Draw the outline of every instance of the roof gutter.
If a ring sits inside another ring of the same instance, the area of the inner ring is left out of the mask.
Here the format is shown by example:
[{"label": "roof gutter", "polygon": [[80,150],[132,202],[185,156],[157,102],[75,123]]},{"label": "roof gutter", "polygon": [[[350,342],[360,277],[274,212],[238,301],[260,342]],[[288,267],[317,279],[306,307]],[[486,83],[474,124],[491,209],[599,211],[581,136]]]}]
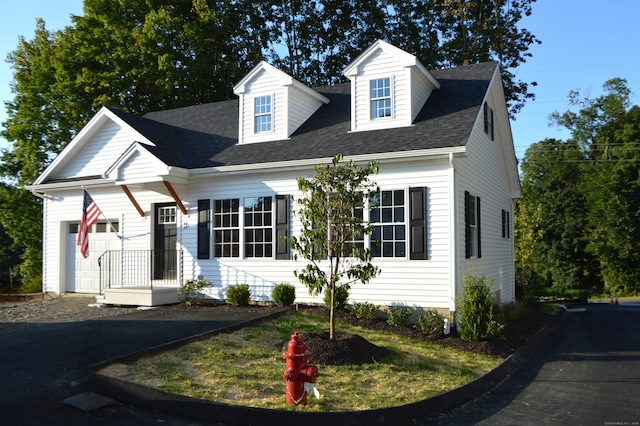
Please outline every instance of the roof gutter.
[{"label": "roof gutter", "polygon": [[[297,169],[304,169],[321,164],[330,164],[334,157],[321,157],[319,158],[263,163],[257,163],[215,167],[196,169],[192,169],[189,174],[191,178],[199,178],[219,174],[238,174],[251,173],[263,170],[270,170],[275,171],[285,169],[289,171]],[[384,161],[403,161],[412,160],[420,158],[429,158],[445,156],[466,152],[466,146],[458,147],[435,148],[411,151],[389,152],[357,155],[343,156],[344,160],[359,163],[363,163],[375,160]]]}]

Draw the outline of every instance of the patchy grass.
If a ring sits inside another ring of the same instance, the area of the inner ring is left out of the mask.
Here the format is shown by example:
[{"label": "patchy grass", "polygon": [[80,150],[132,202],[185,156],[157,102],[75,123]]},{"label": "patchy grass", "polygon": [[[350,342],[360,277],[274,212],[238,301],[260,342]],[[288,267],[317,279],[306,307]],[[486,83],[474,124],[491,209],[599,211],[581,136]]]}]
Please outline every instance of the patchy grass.
[{"label": "patchy grass", "polygon": [[[319,366],[320,374],[316,386],[322,395],[320,401],[310,396],[306,407],[290,407],[285,402],[284,360],[281,355],[283,346],[294,331],[301,332],[323,330],[328,327],[328,318],[297,312],[289,312],[279,318],[231,333],[216,335],[206,340],[186,345],[181,348],[142,359],[127,365],[115,364],[103,369],[100,373],[146,386],[192,397],[235,405],[276,409],[300,409],[325,412],[375,409],[405,404],[428,398],[453,389],[471,381],[500,364],[500,359],[444,348],[427,342],[341,323],[336,324],[339,330],[360,335],[376,345],[388,348],[392,354],[379,362],[357,366]],[[313,355],[308,363],[313,365]]]}]

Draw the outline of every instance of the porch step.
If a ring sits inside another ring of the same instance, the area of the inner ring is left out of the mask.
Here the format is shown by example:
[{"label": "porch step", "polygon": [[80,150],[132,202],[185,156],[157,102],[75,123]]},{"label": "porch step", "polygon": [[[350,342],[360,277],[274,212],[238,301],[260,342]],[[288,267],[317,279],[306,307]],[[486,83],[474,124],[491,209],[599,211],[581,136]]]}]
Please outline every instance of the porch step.
[{"label": "porch step", "polygon": [[156,306],[179,303],[180,299],[177,287],[125,287],[121,288],[113,288],[105,289],[102,296],[96,297],[96,303],[105,304],[135,306]]}]

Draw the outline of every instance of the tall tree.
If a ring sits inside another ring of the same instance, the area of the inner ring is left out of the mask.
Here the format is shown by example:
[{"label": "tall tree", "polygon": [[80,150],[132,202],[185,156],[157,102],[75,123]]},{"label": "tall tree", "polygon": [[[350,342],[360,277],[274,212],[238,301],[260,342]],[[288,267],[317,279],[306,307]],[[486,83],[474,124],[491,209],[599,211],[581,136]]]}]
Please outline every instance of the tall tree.
[{"label": "tall tree", "polygon": [[[526,101],[535,97],[529,90],[529,83],[516,80],[514,70],[531,56],[528,50],[531,44],[541,43],[530,31],[519,27],[520,22],[524,16],[529,16],[532,12],[532,5],[536,0],[442,0],[443,11],[440,29],[443,36],[442,45],[445,57],[445,64],[457,66],[491,60],[497,60],[501,64],[506,95],[512,117],[523,107]],[[535,81],[531,85],[536,86]]]},{"label": "tall tree", "polygon": [[585,233],[588,222],[588,213],[586,199],[581,190],[581,167],[584,155],[578,144],[572,141],[564,142],[552,139],[548,139],[532,145],[527,150],[522,165],[522,175],[523,195],[527,197],[523,202],[530,206],[538,206],[537,221],[533,223],[519,223],[532,229],[519,229],[518,234],[530,233],[535,235],[538,250],[533,261],[533,270],[544,286],[560,291],[584,289],[599,285],[600,281],[598,269],[592,256],[587,250],[587,239]]},{"label": "tall tree", "polygon": [[603,94],[593,99],[577,90],[569,92],[569,104],[579,110],[568,110],[563,113],[555,112],[550,116],[550,122],[570,130],[572,139],[581,147],[585,160],[581,165],[581,180],[580,191],[585,198],[588,221],[585,225],[585,235],[588,241],[588,250],[597,260],[606,286],[613,291],[617,288],[632,293],[639,291],[640,286],[636,285],[640,270],[635,261],[640,255],[640,248],[635,239],[640,236],[639,204],[640,188],[637,183],[640,164],[636,152],[638,141],[638,107],[629,110],[631,92],[625,79],[615,78],[603,83]]},{"label": "tall tree", "polygon": [[379,268],[371,264],[371,252],[357,241],[363,241],[364,235],[370,234],[373,230],[369,224],[364,222],[362,213],[365,206],[365,200],[377,191],[377,186],[369,180],[369,176],[377,172],[377,162],[372,162],[361,168],[351,161],[340,164],[341,156],[337,155],[333,160],[331,165],[315,167],[316,176],[309,178],[298,178],[298,187],[306,195],[299,200],[301,207],[298,213],[303,227],[299,236],[290,237],[291,246],[295,253],[295,259],[299,256],[309,261],[304,269],[295,273],[300,281],[308,287],[310,294],[317,295],[324,291],[330,293],[330,338],[335,339],[335,324],[334,313],[336,302],[336,287],[347,286],[356,281],[366,284],[379,273]]}]

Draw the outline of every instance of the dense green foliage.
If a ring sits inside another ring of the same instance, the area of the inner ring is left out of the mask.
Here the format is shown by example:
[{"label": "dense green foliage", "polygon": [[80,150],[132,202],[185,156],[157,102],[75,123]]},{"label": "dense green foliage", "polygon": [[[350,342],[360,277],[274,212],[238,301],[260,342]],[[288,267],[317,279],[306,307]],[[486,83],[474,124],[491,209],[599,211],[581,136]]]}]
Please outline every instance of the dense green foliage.
[{"label": "dense green foliage", "polygon": [[612,79],[603,85],[605,94],[594,99],[582,98],[579,91],[570,92],[570,104],[579,110],[552,114],[551,118],[558,125],[571,130],[571,137],[568,141],[546,140],[534,144],[527,150],[522,166],[523,198],[518,201],[516,216],[516,256],[518,260],[519,284],[530,291],[534,288],[551,288],[555,293],[604,292],[614,294],[636,294],[640,292],[640,266],[637,261],[640,254],[640,107],[630,107],[630,92],[624,79]]},{"label": "dense green foliage", "polygon": [[296,296],[295,286],[287,283],[280,283],[275,285],[272,291],[272,297],[276,305],[281,306],[289,306],[293,304],[295,300]]},{"label": "dense green foliage", "polygon": [[457,325],[460,336],[463,340],[471,340],[475,341],[484,340],[500,336],[504,329],[504,325],[500,320],[494,309],[495,299],[492,291],[493,279],[489,280],[484,274],[466,273],[463,277],[462,293],[458,299]]},{"label": "dense green foliage", "polygon": [[[516,79],[514,70],[530,56],[529,46],[539,42],[528,30],[519,27],[522,18],[530,14],[534,0],[498,0],[490,2],[475,0],[374,0],[365,2],[353,0],[287,0],[280,2],[261,0],[84,0],[84,16],[73,16],[72,25],[54,33],[47,30],[43,21],[38,22],[32,39],[21,38],[16,50],[7,57],[14,70],[13,99],[6,104],[8,118],[1,133],[11,144],[1,155],[0,176],[10,187],[0,197],[1,223],[24,259],[18,270],[21,280],[37,283],[41,280],[41,237],[34,239],[31,231],[24,233],[24,229],[41,230],[41,200],[21,188],[33,181],[102,106],[113,107],[136,114],[233,98],[232,87],[260,60],[265,59],[310,86],[328,85],[345,80],[343,68],[377,39],[383,39],[415,55],[430,69],[494,60],[502,64],[506,95],[512,116],[533,96],[527,83]],[[25,206],[24,210],[14,209],[16,205]]]},{"label": "dense green foliage", "polygon": [[330,291],[326,291],[323,299],[324,303],[327,308],[331,308],[333,303],[333,307],[336,309],[345,309],[347,305],[349,294],[350,287],[348,284],[336,286],[332,302],[332,296]]},{"label": "dense green foliage", "polygon": [[352,314],[357,317],[355,318],[371,320],[377,317],[379,310],[378,306],[368,302],[357,302],[353,304],[352,310]]},{"label": "dense green foliage", "polygon": [[191,306],[195,300],[197,305],[205,298],[205,294],[204,290],[214,285],[209,281],[205,279],[196,279],[194,280],[187,280],[182,287],[177,290],[179,297],[184,300],[187,306]]},{"label": "dense green foliage", "polygon": [[251,294],[250,290],[249,285],[245,284],[239,284],[234,286],[230,286],[227,290],[227,301],[231,304],[235,306],[248,306],[250,302]]},{"label": "dense green foliage", "polygon": [[389,308],[387,322],[390,325],[398,327],[407,325],[413,313],[411,309],[407,307],[401,306],[392,306]]},{"label": "dense green foliage", "polygon": [[444,317],[434,310],[430,310],[419,316],[414,327],[423,334],[433,335],[431,334],[440,334],[444,332],[444,323],[445,325]]}]

